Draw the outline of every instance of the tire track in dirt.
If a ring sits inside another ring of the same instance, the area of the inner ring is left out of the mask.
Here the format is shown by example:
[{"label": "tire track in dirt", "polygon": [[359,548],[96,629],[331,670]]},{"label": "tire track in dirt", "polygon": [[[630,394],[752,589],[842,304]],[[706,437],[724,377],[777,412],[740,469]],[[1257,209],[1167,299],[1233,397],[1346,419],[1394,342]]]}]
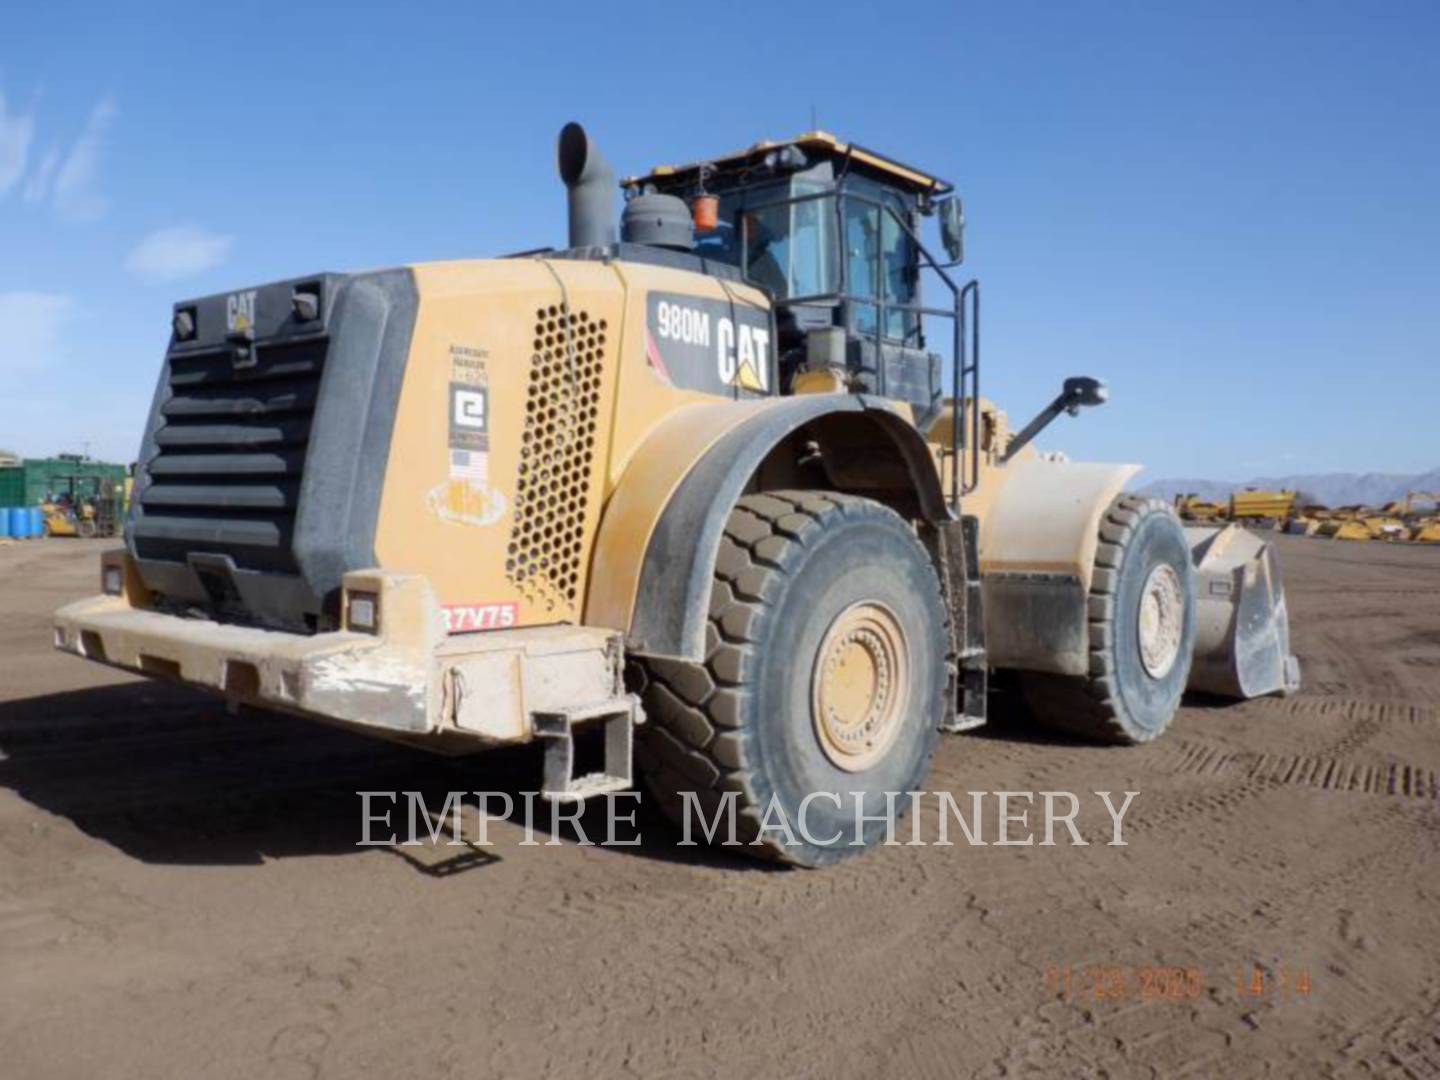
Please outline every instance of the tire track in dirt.
[{"label": "tire track in dirt", "polygon": [[1247,707],[1286,716],[1315,717],[1378,725],[1393,723],[1412,724],[1426,723],[1440,725],[1440,707],[1403,701],[1326,697],[1304,695],[1288,698],[1263,698],[1247,703]]},{"label": "tire track in dirt", "polygon": [[[1327,1014],[1344,1018],[1343,1023],[1322,1032],[1322,1043],[1333,1052],[1324,1075],[1400,1075],[1422,1077],[1440,1076],[1440,1056],[1434,1053],[1440,1033],[1440,986],[1431,963],[1402,964],[1382,956],[1376,917],[1389,906],[1376,907],[1364,887],[1383,882],[1386,893],[1399,893],[1414,883],[1420,886],[1415,914],[1405,921],[1418,947],[1416,960],[1424,956],[1423,941],[1432,940],[1440,929],[1436,908],[1425,900],[1423,869],[1435,858],[1434,834],[1415,830],[1413,814],[1404,814],[1396,803],[1388,803],[1392,810],[1375,858],[1366,860],[1361,874],[1351,875],[1345,892],[1329,891],[1324,898],[1336,904],[1334,918],[1314,942],[1322,1004]],[[1425,1055],[1428,1046],[1428,1065],[1423,1067],[1415,1052]]]},{"label": "tire track in dirt", "polygon": [[[516,939],[523,942],[529,933],[545,934],[562,956],[572,947],[613,957],[602,978],[587,979],[584,967],[573,970],[571,1037],[577,1028],[598,1035],[639,1020],[629,1014],[638,1004],[659,999],[678,1014],[701,1006],[724,979],[727,994],[770,996],[781,984],[815,987],[831,984],[848,972],[882,984],[897,977],[890,960],[913,933],[909,925],[874,921],[875,906],[902,902],[932,911],[936,924],[954,901],[920,864],[879,851],[874,859],[847,864],[827,874],[728,870],[691,872],[708,883],[702,891],[676,889],[663,873],[642,872],[633,885],[561,887],[543,901],[516,913]],[[683,910],[684,932],[645,936],[644,955],[634,955],[635,928],[670,922]],[[830,1002],[806,1021],[820,1030],[844,1025],[850,1013]],[[601,1075],[615,1071],[619,1062],[610,1052],[596,1049],[588,1059],[589,1068]],[[758,1016],[755,1038],[783,1039],[779,1024]],[[857,944],[842,961],[830,947],[831,933]],[[810,932],[817,920],[831,928],[823,938]],[[858,1001],[853,1021],[858,1024],[866,1007]],[[738,922],[753,928],[741,936],[734,932]],[[764,878],[765,889],[754,889],[756,875]],[[608,855],[612,867],[621,861]]]},{"label": "tire track in dirt", "polygon": [[1410,1006],[1386,1010],[1360,1025],[1352,1024],[1347,1027],[1332,1061],[1323,1070],[1323,1076],[1346,1080],[1350,1078],[1395,1075],[1413,1078],[1440,1077],[1440,985],[1432,980],[1422,992],[1420,1001]]},{"label": "tire track in dirt", "polygon": [[1322,790],[1411,797],[1432,800],[1437,798],[1437,770],[1426,766],[1392,761],[1356,760],[1343,754],[1298,755],[1229,750],[1221,747],[1192,743],[1171,769],[1174,773],[1204,776],[1233,772],[1248,784],[1307,787]]},{"label": "tire track in dirt", "polygon": [[[1102,1063],[1113,1063],[1116,1052],[1133,1067],[1144,1064],[1171,1072],[1204,1075],[1223,1075],[1226,1056],[1253,1030],[1254,1014],[1264,1006],[1216,994],[1198,1003],[1185,1003],[1167,1012],[1168,1003],[1142,1003],[1106,1010],[1070,1001],[1046,1003],[1051,1019],[1041,1023],[1038,1013],[1014,1017],[1010,1050],[994,1059],[990,1070],[999,1075],[1029,1069],[1103,1071]],[[1337,868],[1327,864],[1301,874],[1275,903],[1280,908],[1301,897],[1341,895],[1393,859],[1398,841],[1380,850],[1370,850]],[[916,1065],[916,1075],[948,1075],[943,1063],[965,1052],[963,1041],[921,1035],[922,1025],[909,1023],[899,1033],[890,1029],[883,1046],[893,1055],[897,1042],[904,1050],[904,1063]],[[1253,945],[1245,936],[1246,920],[1234,912],[1197,923],[1198,933],[1185,935],[1187,940],[1203,942],[1206,955],[1230,942],[1227,952],[1240,956],[1237,944]],[[1010,927],[1025,923],[1029,911],[1037,924],[1042,921],[1048,905],[1007,898],[1004,902]],[[1040,967],[1024,962],[1028,952],[1014,945],[1015,939],[1002,930],[994,946],[1012,949],[1011,967],[1030,968],[1038,983]],[[1225,755],[1207,747],[1190,747],[1202,769],[1212,769]],[[1020,1047],[1047,1048],[1043,1053],[1015,1052]],[[894,1058],[877,1054],[876,1062],[894,1064]],[[941,1027],[958,1022],[939,1020]]]},{"label": "tire track in dirt", "polygon": [[[1210,906],[1184,924],[1183,939],[1200,944],[1205,956],[1213,959],[1205,966],[1221,978],[1207,989],[1206,1003],[1219,1009],[1211,1018],[1211,1029],[1226,1032],[1225,1042],[1208,1055],[1196,1056],[1184,1041],[1176,1041],[1178,1075],[1211,1076],[1233,1074],[1237,1051],[1258,1031],[1268,1031],[1288,1007],[1311,1010],[1290,1016],[1310,1023],[1318,1008],[1330,1015],[1382,1018],[1394,1009],[1395,988],[1381,968],[1367,972],[1352,961],[1351,950],[1343,940],[1307,935],[1288,957],[1275,955],[1276,942],[1288,939],[1285,930],[1291,914],[1301,905],[1313,909],[1339,908],[1367,886],[1414,865],[1413,836],[1403,828],[1401,804],[1379,801],[1365,803],[1365,814],[1378,824],[1393,820],[1393,827],[1384,827],[1382,842],[1361,852],[1321,851],[1283,867],[1274,866],[1269,852],[1225,848],[1240,875],[1253,883],[1247,893],[1229,895],[1219,907]],[[1253,967],[1262,972],[1269,987],[1288,969],[1292,985],[1286,993],[1275,988],[1260,996],[1249,995],[1228,982],[1231,971],[1248,972]],[[1313,987],[1301,995],[1292,989],[1296,967],[1304,969]],[[1321,1026],[1316,1036],[1329,1035],[1328,1026]]]}]

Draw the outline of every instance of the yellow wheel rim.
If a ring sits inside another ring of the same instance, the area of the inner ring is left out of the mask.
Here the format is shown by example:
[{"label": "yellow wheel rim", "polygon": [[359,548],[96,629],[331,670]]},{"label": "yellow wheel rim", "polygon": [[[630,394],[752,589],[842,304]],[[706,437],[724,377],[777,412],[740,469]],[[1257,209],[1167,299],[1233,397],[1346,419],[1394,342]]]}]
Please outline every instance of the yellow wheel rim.
[{"label": "yellow wheel rim", "polygon": [[877,603],[859,602],[841,612],[829,627],[819,649],[812,679],[812,710],[817,738],[829,762],[846,771],[857,772],[871,767],[885,755],[897,737],[902,724],[911,675],[909,649],[903,630],[891,610]]},{"label": "yellow wheel rim", "polygon": [[1137,633],[1141,661],[1146,671],[1155,679],[1164,678],[1173,667],[1179,655],[1184,626],[1185,596],[1179,575],[1168,564],[1158,564],[1148,576],[1141,594]]}]

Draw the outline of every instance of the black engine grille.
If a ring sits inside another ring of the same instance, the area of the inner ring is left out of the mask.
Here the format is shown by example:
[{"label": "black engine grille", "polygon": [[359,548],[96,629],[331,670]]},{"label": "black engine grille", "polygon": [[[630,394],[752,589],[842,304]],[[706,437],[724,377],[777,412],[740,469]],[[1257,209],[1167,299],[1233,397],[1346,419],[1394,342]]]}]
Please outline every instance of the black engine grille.
[{"label": "black engine grille", "polygon": [[154,434],[155,454],[147,466],[149,483],[140,494],[141,513],[134,524],[134,539],[139,557],[182,562],[193,551],[227,554],[239,569],[284,573],[298,572],[292,545],[302,476],[329,338],[254,345],[255,363],[237,368],[230,347],[170,357],[169,395],[160,408],[162,422]]},{"label": "black engine grille", "polygon": [[[156,605],[226,621],[310,633],[336,625],[344,573],[376,565],[374,537],[394,418],[418,308],[414,275],[403,269],[352,275],[322,274],[181,302],[139,458],[127,543],[141,578]],[[301,304],[303,293],[319,297],[319,303]]]}]

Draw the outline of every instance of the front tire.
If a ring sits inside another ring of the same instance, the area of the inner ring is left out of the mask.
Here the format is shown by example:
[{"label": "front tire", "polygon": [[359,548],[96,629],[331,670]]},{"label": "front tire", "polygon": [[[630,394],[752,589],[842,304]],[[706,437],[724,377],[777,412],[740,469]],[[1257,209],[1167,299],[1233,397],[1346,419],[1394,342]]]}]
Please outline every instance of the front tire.
[{"label": "front tire", "polygon": [[[927,552],[908,523],[886,507],[868,500],[829,492],[791,491],[745,496],[730,514],[717,559],[703,664],[647,658],[645,704],[648,718],[637,753],[648,787],[668,817],[682,825],[688,811],[693,837],[701,824],[697,810],[712,822],[729,798],[734,804],[738,852],[805,866],[823,865],[859,852],[885,835],[883,819],[855,826],[857,800],[868,819],[887,813],[887,793],[916,790],[925,776],[943,715],[945,619],[938,578]],[[892,801],[897,815],[909,801],[900,796]],[[793,837],[777,828],[783,818]]]},{"label": "front tire", "polygon": [[1160,500],[1120,495],[1102,516],[1088,605],[1089,675],[1079,678],[1037,673],[1023,673],[1021,686],[1033,717],[1053,729],[1113,743],[1133,744],[1151,741],[1166,730],[1178,708],[1189,676],[1195,631],[1194,575],[1184,531],[1173,511]]}]

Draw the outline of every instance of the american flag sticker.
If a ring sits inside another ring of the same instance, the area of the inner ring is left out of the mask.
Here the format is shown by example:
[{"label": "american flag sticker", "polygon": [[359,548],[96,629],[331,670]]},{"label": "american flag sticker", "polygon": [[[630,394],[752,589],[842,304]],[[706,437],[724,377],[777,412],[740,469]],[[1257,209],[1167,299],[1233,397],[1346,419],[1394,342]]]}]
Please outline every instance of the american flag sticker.
[{"label": "american flag sticker", "polygon": [[488,484],[488,452],[458,449],[451,449],[450,454],[450,474],[452,478],[468,480],[483,485]]}]

